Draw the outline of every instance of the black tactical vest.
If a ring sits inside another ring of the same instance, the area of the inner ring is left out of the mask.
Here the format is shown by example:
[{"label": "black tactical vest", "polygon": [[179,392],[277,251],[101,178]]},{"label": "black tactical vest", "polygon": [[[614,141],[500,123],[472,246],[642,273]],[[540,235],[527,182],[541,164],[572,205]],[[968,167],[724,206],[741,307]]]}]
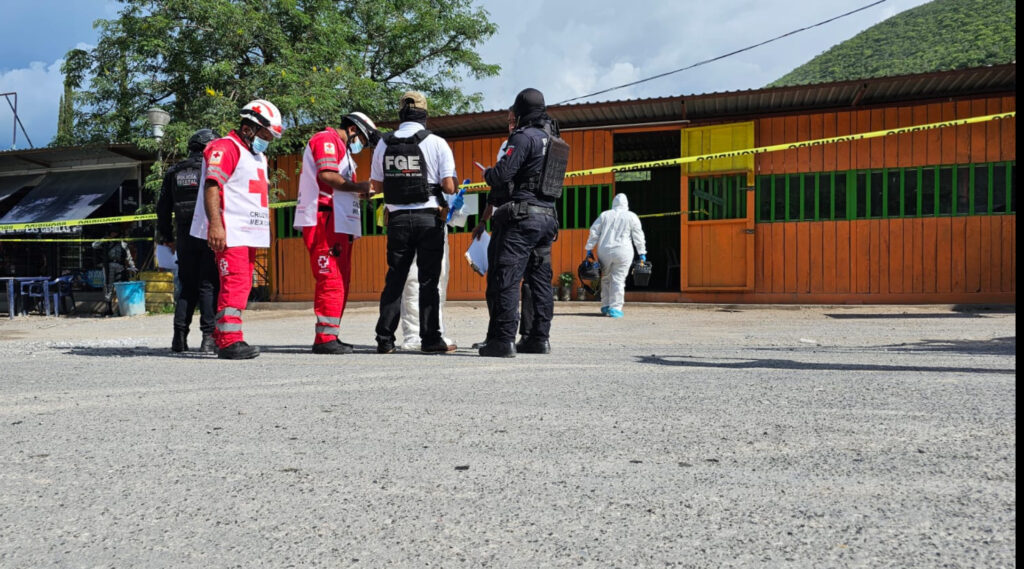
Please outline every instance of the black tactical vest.
[{"label": "black tactical vest", "polygon": [[425,157],[419,144],[432,133],[424,128],[410,137],[399,138],[392,133],[384,135],[386,147],[383,158],[383,190],[385,204],[404,205],[426,202],[431,195],[439,195],[441,186],[427,184],[427,167]]},{"label": "black tactical vest", "polygon": [[561,198],[564,182],[564,178],[568,163],[569,151],[569,145],[548,127],[544,129],[548,136],[543,170],[540,177],[538,192],[539,196],[556,199]]},{"label": "black tactical vest", "polygon": [[178,164],[173,172],[174,180],[174,207],[175,219],[179,225],[191,225],[194,211],[199,194],[202,157],[194,159],[190,158]]}]

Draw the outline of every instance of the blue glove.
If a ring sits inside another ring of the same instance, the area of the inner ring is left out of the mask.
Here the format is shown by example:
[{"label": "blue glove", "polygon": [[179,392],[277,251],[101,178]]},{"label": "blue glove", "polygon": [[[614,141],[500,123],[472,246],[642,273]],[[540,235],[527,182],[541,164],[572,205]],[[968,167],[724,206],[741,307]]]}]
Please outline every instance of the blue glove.
[{"label": "blue glove", "polygon": [[642,262],[646,262],[646,255],[641,254],[639,257],[640,261]]},{"label": "blue glove", "polygon": [[464,189],[460,189],[453,200],[450,208],[452,211],[456,211],[462,208],[464,204],[464,197],[465,191]]},{"label": "blue glove", "polygon": [[594,258],[593,252],[591,250],[587,250],[586,254],[586,258],[590,259]]}]

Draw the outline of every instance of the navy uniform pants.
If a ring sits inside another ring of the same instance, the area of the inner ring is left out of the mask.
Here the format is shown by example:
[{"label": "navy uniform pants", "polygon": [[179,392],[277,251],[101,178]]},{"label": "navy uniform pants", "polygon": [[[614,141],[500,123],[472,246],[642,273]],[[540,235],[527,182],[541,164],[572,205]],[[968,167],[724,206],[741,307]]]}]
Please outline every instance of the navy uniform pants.
[{"label": "navy uniform pants", "polygon": [[219,278],[213,252],[205,240],[194,237],[189,234],[190,226],[180,224],[177,228],[177,238],[176,247],[180,292],[176,302],[173,326],[176,331],[188,332],[197,306],[200,311],[200,329],[204,335],[212,334],[215,327],[216,303],[219,290]]},{"label": "navy uniform pants", "polygon": [[551,215],[532,212],[522,219],[511,219],[506,206],[498,210],[492,220],[492,236],[488,250],[488,264],[486,297],[490,317],[486,341],[505,342],[510,343],[514,341],[519,321],[520,285],[528,287],[532,301],[533,318],[529,329],[522,332],[532,340],[548,340],[550,333],[550,327],[553,314],[553,301],[551,255],[552,244],[557,236],[558,224],[552,208]]}]

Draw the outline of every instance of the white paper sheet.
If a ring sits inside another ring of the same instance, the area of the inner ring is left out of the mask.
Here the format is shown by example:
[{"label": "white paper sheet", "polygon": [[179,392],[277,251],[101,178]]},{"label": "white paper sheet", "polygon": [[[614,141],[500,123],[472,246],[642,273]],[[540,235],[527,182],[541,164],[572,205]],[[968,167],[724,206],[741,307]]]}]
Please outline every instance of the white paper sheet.
[{"label": "white paper sheet", "polygon": [[166,245],[158,244],[156,247],[156,256],[157,266],[162,269],[177,270],[177,262],[176,253],[174,252]]},{"label": "white paper sheet", "polygon": [[478,240],[472,240],[470,245],[465,254],[465,256],[472,269],[481,276],[485,275],[488,269],[487,251],[490,240],[490,233],[484,232]]},{"label": "white paper sheet", "polygon": [[351,235],[356,238],[361,237],[361,208],[358,194],[349,192],[335,191],[333,195],[335,230],[338,233],[342,233]]}]

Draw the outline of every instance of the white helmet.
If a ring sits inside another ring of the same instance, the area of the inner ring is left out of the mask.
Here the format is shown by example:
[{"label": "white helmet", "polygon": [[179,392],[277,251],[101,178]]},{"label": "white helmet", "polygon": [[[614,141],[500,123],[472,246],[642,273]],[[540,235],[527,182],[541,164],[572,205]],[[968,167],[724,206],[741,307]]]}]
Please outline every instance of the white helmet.
[{"label": "white helmet", "polygon": [[357,127],[357,128],[367,141],[368,145],[372,146],[376,145],[379,135],[374,122],[362,112],[356,111],[345,116],[342,122],[342,126],[346,126],[346,123],[349,123]]},{"label": "white helmet", "polygon": [[278,108],[267,100],[261,99],[257,99],[246,104],[240,112],[240,116],[253,121],[267,128],[272,134],[274,138],[281,138],[283,130],[281,114]]}]

